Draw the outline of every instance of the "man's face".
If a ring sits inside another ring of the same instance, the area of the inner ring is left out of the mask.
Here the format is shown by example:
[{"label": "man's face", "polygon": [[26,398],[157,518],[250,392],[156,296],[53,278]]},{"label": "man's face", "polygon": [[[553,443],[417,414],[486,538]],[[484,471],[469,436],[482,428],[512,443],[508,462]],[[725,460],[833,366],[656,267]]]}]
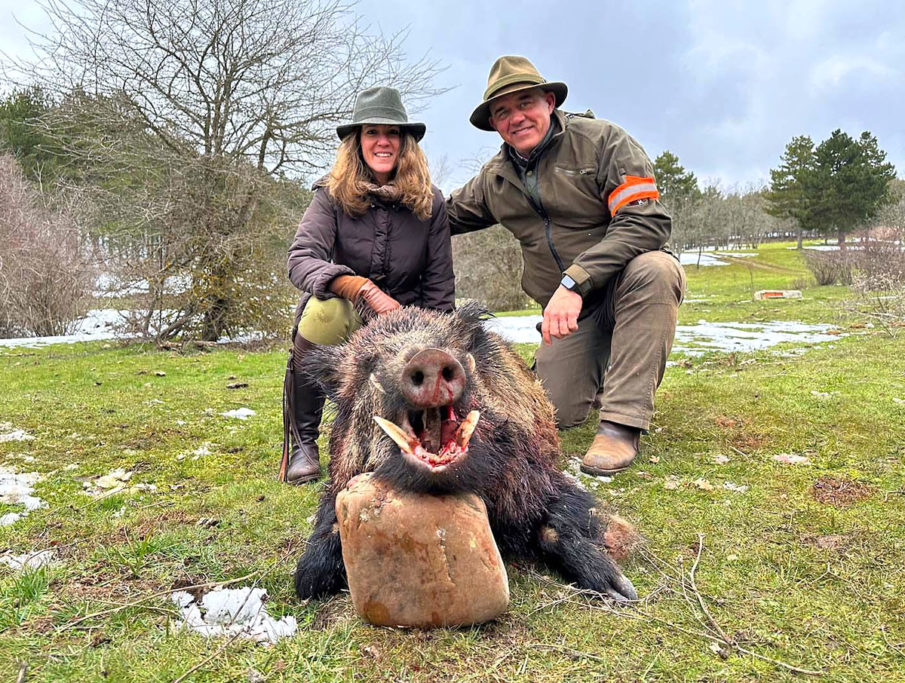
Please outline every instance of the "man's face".
[{"label": "man's face", "polygon": [[551,92],[545,92],[540,87],[504,95],[493,101],[490,107],[490,124],[500,134],[502,138],[522,156],[526,158],[543,139],[551,125],[551,116],[555,103],[555,95]]}]

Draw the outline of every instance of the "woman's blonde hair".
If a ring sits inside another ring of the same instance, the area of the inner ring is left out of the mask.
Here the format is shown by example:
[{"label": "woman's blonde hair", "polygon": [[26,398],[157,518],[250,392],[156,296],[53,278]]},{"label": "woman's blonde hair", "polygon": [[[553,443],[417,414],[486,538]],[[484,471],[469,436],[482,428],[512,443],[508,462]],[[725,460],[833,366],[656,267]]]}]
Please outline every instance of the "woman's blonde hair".
[{"label": "woman's blonde hair", "polygon": [[[336,159],[327,179],[327,188],[336,203],[348,214],[354,216],[363,215],[369,206],[368,187],[375,181],[361,154],[360,138],[361,128],[356,133],[348,135],[340,142]],[[432,214],[433,191],[426,157],[412,135],[403,131],[393,183],[401,194],[400,201],[411,209],[420,220],[427,220]]]}]

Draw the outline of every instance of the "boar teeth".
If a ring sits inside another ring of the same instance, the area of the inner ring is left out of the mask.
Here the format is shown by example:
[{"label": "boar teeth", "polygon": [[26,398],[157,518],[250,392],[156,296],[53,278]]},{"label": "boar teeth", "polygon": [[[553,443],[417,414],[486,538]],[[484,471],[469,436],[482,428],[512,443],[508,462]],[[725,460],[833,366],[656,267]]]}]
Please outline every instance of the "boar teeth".
[{"label": "boar teeth", "polygon": [[404,452],[414,456],[414,450],[410,438],[403,429],[392,422],[378,416],[374,416],[374,420],[381,428],[400,448]]},{"label": "boar teeth", "polygon": [[470,412],[460,425],[457,431],[455,439],[457,445],[464,450],[467,447],[480,418],[480,412],[476,410]]}]

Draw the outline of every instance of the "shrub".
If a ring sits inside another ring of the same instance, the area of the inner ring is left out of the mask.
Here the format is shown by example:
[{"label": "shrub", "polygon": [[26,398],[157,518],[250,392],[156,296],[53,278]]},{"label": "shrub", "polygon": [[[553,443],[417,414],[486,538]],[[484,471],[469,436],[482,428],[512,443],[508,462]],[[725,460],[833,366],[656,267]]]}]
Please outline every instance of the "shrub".
[{"label": "shrub", "polygon": [[862,247],[857,253],[856,259],[858,270],[857,280],[860,287],[872,291],[894,290],[905,283],[905,228],[892,229],[888,228],[883,235],[884,239],[866,239],[861,243]]},{"label": "shrub", "polygon": [[849,250],[829,251],[820,251],[806,250],[803,255],[805,264],[814,276],[818,285],[830,285],[834,284],[851,285],[853,280],[853,260]]},{"label": "shrub", "polygon": [[13,157],[4,154],[0,159],[0,333],[4,336],[47,336],[71,333],[74,322],[85,313],[91,300],[93,277],[88,248],[83,239],[79,226],[79,207],[72,197],[56,197],[56,207],[51,207],[49,198],[30,185]]},{"label": "shrub", "polygon": [[488,229],[453,237],[453,256],[457,297],[474,299],[482,302],[492,311],[518,310],[531,306],[533,302],[525,295],[521,287],[522,261],[520,245],[503,226],[496,225]]}]

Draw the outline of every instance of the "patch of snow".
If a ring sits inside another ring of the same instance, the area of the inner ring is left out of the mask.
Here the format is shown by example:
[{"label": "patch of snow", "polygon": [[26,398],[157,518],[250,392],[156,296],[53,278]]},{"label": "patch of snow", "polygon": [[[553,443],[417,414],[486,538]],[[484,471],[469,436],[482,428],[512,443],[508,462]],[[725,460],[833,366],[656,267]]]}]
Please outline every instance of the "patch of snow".
[{"label": "patch of snow", "polygon": [[510,316],[490,318],[484,325],[487,330],[497,333],[506,340],[512,343],[537,343],[541,342],[541,336],[535,327],[544,320],[541,315],[529,315],[525,316]]},{"label": "patch of snow", "polygon": [[104,340],[129,336],[117,331],[117,329],[129,312],[124,310],[110,309],[94,309],[89,311],[85,317],[76,322],[73,334],[55,336],[0,339],[0,346],[34,348],[54,344],[64,344],[96,340]]},{"label": "patch of snow", "polygon": [[9,470],[5,468],[0,468],[0,502],[9,505],[24,505],[24,512],[8,513],[0,517],[0,526],[8,526],[22,518],[32,511],[47,506],[46,502],[33,495],[33,485],[40,480],[40,476],[37,472],[25,473],[18,473],[14,470]]},{"label": "patch of snow", "polygon": [[[829,330],[834,329],[833,325],[817,324],[808,324],[792,321],[776,321],[760,323],[712,322],[700,320],[696,325],[678,325],[672,353],[682,353],[692,356],[711,351],[728,352],[746,352],[765,349],[778,344],[791,342],[799,344],[822,343],[834,340],[840,336],[825,334]],[[508,341],[514,343],[539,343],[541,338],[535,327],[543,320],[541,315],[493,317],[484,323],[487,329],[498,334]],[[803,354],[804,349],[795,351]]]},{"label": "patch of snow", "polygon": [[[837,243],[836,245],[814,245],[804,246],[803,249],[817,251],[839,251],[840,249]],[[855,250],[863,249],[863,247],[847,243],[846,245],[846,249]],[[796,249],[796,247],[789,247],[786,249]]]},{"label": "patch of snow", "polygon": [[[143,279],[130,283],[120,282],[114,275],[103,273],[96,278],[94,296],[99,297],[108,297],[127,296],[148,293],[150,287],[148,281]],[[166,277],[163,284],[163,292],[169,294],[177,294],[187,291],[191,285],[191,277],[183,275]]]},{"label": "patch of snow", "polygon": [[252,416],[256,415],[256,411],[245,407],[220,413],[221,416],[229,418],[234,418],[244,420]]},{"label": "patch of snow", "polygon": [[48,549],[20,555],[6,554],[0,556],[0,564],[4,564],[16,571],[28,569],[38,569],[45,566],[52,566],[56,564],[55,559],[55,553],[53,549]]},{"label": "patch of snow", "polygon": [[0,422],[0,443],[16,441],[21,441],[34,440],[34,436],[30,435],[22,429],[14,429],[12,424],[8,422]]},{"label": "patch of snow", "polygon": [[734,492],[743,493],[749,490],[749,485],[739,485],[729,481],[723,483],[724,489],[729,490]]},{"label": "patch of snow", "polygon": [[839,335],[826,334],[827,330],[834,329],[833,325],[800,323],[793,321],[779,321],[759,323],[709,322],[701,320],[695,325],[677,325],[673,352],[694,356],[710,351],[731,352],[747,352],[765,349],[783,343],[822,343],[836,340]]},{"label": "patch of snow", "polygon": [[757,256],[757,252],[721,252],[705,250],[700,254],[696,251],[683,251],[679,257],[680,263],[684,266],[726,266],[731,264],[730,258],[744,258]]},{"label": "patch of snow", "polygon": [[266,590],[259,588],[244,587],[233,589],[225,588],[212,591],[203,596],[199,605],[191,594],[184,591],[175,592],[171,596],[172,602],[179,608],[184,620],[182,627],[199,633],[207,637],[228,636],[237,636],[251,639],[258,643],[271,644],[276,643],[280,638],[293,636],[297,630],[297,623],[295,617],[287,616],[275,621],[267,612],[264,602],[267,596]]}]

